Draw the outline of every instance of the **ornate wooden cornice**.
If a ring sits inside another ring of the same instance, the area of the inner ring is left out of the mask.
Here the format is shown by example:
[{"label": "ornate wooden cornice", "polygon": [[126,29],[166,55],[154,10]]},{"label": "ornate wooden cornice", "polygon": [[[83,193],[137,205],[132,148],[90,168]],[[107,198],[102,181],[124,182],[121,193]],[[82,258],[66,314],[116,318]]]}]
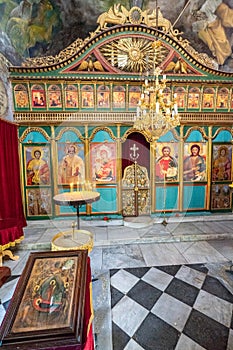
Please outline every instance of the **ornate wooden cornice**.
[{"label": "ornate wooden cornice", "polygon": [[[75,123],[75,125],[79,125],[87,124],[92,125],[115,124],[119,125],[120,124],[133,125],[136,112],[123,112],[119,113],[115,112],[94,112],[90,113],[84,112],[71,113],[67,112],[45,112],[41,113],[29,112],[14,112],[14,118],[17,123],[21,125],[36,124],[58,124],[63,123],[64,125],[70,123]],[[190,125],[194,124],[197,125],[212,125],[233,124],[233,113],[215,113],[193,112],[184,113],[180,112],[181,120],[181,124]]]}]

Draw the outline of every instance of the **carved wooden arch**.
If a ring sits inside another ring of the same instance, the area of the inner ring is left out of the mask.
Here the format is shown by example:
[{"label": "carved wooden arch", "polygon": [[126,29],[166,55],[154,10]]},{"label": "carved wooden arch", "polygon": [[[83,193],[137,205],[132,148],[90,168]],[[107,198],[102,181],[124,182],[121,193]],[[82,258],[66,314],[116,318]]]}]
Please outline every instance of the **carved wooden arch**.
[{"label": "carved wooden arch", "polygon": [[108,127],[98,127],[94,129],[91,134],[89,138],[90,141],[92,141],[97,133],[100,131],[106,131],[115,142],[117,139],[117,138],[114,134],[112,130]]},{"label": "carved wooden arch", "polygon": [[191,127],[184,136],[183,138],[185,142],[186,140],[190,135],[192,131],[197,131],[195,130],[199,131],[204,139],[207,140],[209,139],[208,134],[207,136],[203,128],[196,126],[192,127]]},{"label": "carved wooden arch", "polygon": [[[140,133],[146,138],[147,142],[152,143],[154,142],[152,137],[149,136],[145,131],[141,131],[136,129],[133,127],[132,127],[128,129],[120,139],[121,143],[125,142],[128,137],[131,133],[136,132]],[[169,131],[173,134],[174,138],[180,141],[181,139],[181,138],[178,133],[176,129],[172,129]]]},{"label": "carved wooden arch", "polygon": [[178,133],[176,129],[171,129],[170,131],[173,135],[176,140],[181,141],[182,139]]},{"label": "carved wooden arch", "polygon": [[[213,141],[221,131],[229,131],[232,137],[233,137],[233,129],[230,127],[222,127],[218,128],[218,129],[211,138]],[[231,142],[233,142],[232,140]]]},{"label": "carved wooden arch", "polygon": [[[76,52],[73,55],[69,60],[65,60],[63,65],[55,67],[62,70],[63,73],[67,73],[76,67],[86,58],[93,54],[103,63],[102,61],[104,57],[100,52],[100,48],[110,42],[121,38],[128,33],[127,37],[135,36],[153,41],[157,38],[161,40],[163,44],[170,52],[167,58],[163,63],[175,52],[185,58],[189,64],[193,64],[192,71],[193,69],[193,74],[200,74],[197,69],[201,69],[202,73],[205,72],[213,73],[213,62],[209,58],[208,56],[198,53],[190,47],[186,39],[174,37],[155,28],[149,27],[146,30],[140,26],[131,26],[127,25],[119,26],[108,28],[103,32],[99,33],[96,37],[90,38],[88,44],[81,48]],[[113,67],[105,61],[106,67],[110,73]],[[41,69],[45,69],[48,67],[41,67]],[[112,70],[116,73],[116,68]],[[71,65],[72,61],[75,64]],[[218,71],[214,72],[217,75]]]},{"label": "carved wooden arch", "polygon": [[124,143],[130,134],[136,132],[142,134],[146,139],[149,144],[150,142],[151,144],[152,140],[148,135],[147,133],[146,135],[146,132],[138,130],[132,127],[128,129],[120,139],[120,142],[123,143]]},{"label": "carved wooden arch", "polygon": [[46,139],[46,140],[50,141],[51,139],[51,138],[48,134],[43,128],[37,127],[29,127],[29,128],[25,130],[19,139],[19,142],[22,143],[28,135],[29,134],[32,132],[38,132],[42,134]]},{"label": "carved wooden arch", "polygon": [[14,86],[14,91],[26,91],[28,94],[28,86],[24,83],[19,83]]},{"label": "carved wooden arch", "polygon": [[74,132],[81,141],[84,142],[85,138],[83,137],[81,133],[77,128],[73,127],[64,127],[63,130],[62,128],[56,137],[55,140],[56,141],[60,140],[64,133],[68,131],[70,131]]},{"label": "carved wooden arch", "polygon": [[18,71],[22,73],[39,72],[53,71],[61,69],[64,73],[68,69],[72,69],[72,61],[76,67],[80,57],[91,52],[98,46],[102,45],[115,36],[119,34],[119,37],[124,32],[130,32],[131,34],[146,35],[159,39],[165,42],[177,52],[181,54],[192,64],[197,68],[199,68],[203,71],[217,75],[226,76],[230,76],[230,74],[216,71],[212,61],[207,55],[201,54],[195,51],[186,40],[179,35],[175,36],[161,31],[152,27],[147,27],[144,25],[132,25],[127,24],[123,25],[117,25],[106,29],[100,33],[95,33],[84,40],[78,39],[66,49],[62,51],[56,56],[51,56],[32,59],[27,59],[24,63],[23,67],[11,67],[11,71]]}]

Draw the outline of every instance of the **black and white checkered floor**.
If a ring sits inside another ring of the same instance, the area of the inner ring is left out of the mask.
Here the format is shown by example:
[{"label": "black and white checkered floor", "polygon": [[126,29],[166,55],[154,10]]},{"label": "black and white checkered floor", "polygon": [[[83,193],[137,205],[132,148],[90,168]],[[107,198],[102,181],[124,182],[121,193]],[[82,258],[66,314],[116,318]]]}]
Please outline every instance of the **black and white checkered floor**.
[{"label": "black and white checkered floor", "polygon": [[220,280],[210,275],[206,266],[199,264],[191,265],[178,265],[134,268],[114,269],[110,271],[111,275],[112,332],[113,350],[233,350],[233,295]]}]

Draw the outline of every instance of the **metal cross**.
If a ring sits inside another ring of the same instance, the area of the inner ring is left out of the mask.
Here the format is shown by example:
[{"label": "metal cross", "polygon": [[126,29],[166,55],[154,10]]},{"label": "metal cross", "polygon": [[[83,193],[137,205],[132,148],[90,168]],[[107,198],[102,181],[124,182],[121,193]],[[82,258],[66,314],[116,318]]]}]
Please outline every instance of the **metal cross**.
[{"label": "metal cross", "polygon": [[136,146],[135,142],[131,148],[130,146],[130,150],[134,152],[132,153],[130,153],[130,157],[135,161],[139,156],[139,153],[135,152],[139,150],[140,149]]}]

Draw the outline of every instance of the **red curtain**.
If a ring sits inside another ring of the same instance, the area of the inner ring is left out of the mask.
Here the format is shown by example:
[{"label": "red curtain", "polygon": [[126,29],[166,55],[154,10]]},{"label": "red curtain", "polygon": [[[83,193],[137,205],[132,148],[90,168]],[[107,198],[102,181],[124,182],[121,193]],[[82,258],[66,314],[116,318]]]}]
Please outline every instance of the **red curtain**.
[{"label": "red curtain", "polygon": [[23,210],[21,191],[20,186],[20,170],[19,163],[18,142],[17,125],[4,120],[0,119],[0,198],[1,196],[0,205],[0,249],[5,249],[18,243],[23,239],[23,227],[26,226],[26,222]]}]

